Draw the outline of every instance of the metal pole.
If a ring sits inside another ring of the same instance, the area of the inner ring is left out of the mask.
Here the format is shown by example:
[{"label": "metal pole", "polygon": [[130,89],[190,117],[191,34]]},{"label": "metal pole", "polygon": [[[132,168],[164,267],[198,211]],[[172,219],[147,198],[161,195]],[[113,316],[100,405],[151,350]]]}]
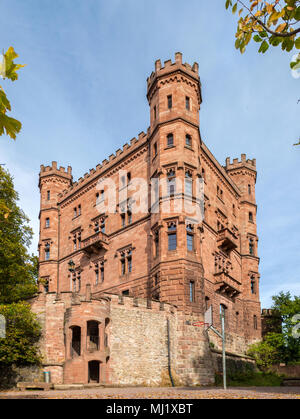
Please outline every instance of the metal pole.
[{"label": "metal pole", "polygon": [[225,317],[224,308],[222,308],[221,315],[222,333],[222,346],[223,370],[223,378],[224,390],[228,389],[227,388],[226,377],[226,360],[225,341]]}]

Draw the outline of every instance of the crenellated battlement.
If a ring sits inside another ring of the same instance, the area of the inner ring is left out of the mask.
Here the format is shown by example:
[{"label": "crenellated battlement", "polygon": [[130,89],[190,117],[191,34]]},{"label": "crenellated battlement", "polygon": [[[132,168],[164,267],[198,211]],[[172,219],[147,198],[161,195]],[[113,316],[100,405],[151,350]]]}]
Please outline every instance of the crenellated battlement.
[{"label": "crenellated battlement", "polygon": [[175,55],[175,61],[169,60],[165,61],[163,67],[160,59],[156,60],[155,65],[155,71],[151,73],[150,77],[147,78],[148,93],[153,83],[156,78],[166,75],[171,72],[178,70],[182,70],[183,71],[194,78],[198,81],[200,80],[199,75],[199,65],[195,62],[192,66],[187,63],[183,63],[182,58],[182,53],[178,52]]},{"label": "crenellated battlement", "polygon": [[71,178],[72,176],[72,167],[70,166],[69,165],[66,171],[65,167],[61,166],[58,169],[57,162],[55,161],[53,161],[51,165],[52,166],[47,166],[41,165],[40,168],[40,176],[47,176],[51,174],[61,175],[65,177],[66,176]]},{"label": "crenellated battlement", "polygon": [[135,137],[131,139],[129,143],[125,143],[122,149],[119,149],[114,153],[109,156],[108,159],[105,159],[99,164],[94,168],[90,169],[88,173],[86,173],[75,182],[73,182],[70,188],[63,191],[59,196],[61,198],[67,195],[70,191],[74,192],[77,187],[81,187],[86,181],[98,176],[105,171],[115,164],[119,162],[130,152],[137,146],[138,146],[147,138],[147,134],[143,131],[138,134],[138,138]]},{"label": "crenellated battlement", "polygon": [[233,159],[233,161],[231,164],[230,157],[226,158],[226,165],[223,167],[228,171],[229,171],[237,169],[244,167],[246,167],[252,170],[256,171],[256,159],[248,159],[246,158],[246,154],[241,154],[241,158],[240,162],[238,158]]}]

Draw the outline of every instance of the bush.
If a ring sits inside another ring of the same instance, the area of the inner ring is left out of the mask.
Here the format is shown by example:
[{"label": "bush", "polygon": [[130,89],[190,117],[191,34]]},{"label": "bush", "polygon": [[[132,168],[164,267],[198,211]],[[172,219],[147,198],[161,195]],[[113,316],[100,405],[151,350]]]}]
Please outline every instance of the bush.
[{"label": "bush", "polygon": [[41,328],[37,320],[35,315],[31,312],[29,304],[22,302],[4,305],[0,305],[0,314],[4,316],[6,320],[6,338],[0,338],[0,365],[10,365],[14,364],[19,365],[38,364],[41,360],[37,344],[41,334]]},{"label": "bush", "polygon": [[[250,371],[248,372],[237,372],[234,374],[228,374],[227,379],[227,385],[233,387],[245,387],[252,386],[256,387],[263,386],[269,387],[270,386],[282,386],[283,377],[271,372],[258,372]],[[223,379],[222,375],[218,374],[215,378],[216,385],[220,386],[223,385]]]}]

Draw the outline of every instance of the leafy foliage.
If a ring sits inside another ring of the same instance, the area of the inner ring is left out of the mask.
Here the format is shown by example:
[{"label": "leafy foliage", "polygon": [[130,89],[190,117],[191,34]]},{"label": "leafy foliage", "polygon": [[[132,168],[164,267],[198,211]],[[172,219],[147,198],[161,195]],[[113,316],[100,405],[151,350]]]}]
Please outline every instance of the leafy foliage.
[{"label": "leafy foliage", "polygon": [[6,318],[6,338],[0,338],[0,364],[10,365],[14,364],[18,365],[35,364],[39,363],[41,360],[37,344],[41,334],[41,328],[37,320],[35,315],[31,312],[29,304],[22,302],[5,305],[0,305],[0,314]]},{"label": "leafy foliage", "polygon": [[[289,52],[294,48],[300,50],[300,27],[299,23],[300,19],[300,0],[277,0],[268,2],[260,0],[248,0],[248,2],[239,0],[235,2],[232,0],[226,0],[225,5],[226,9],[231,8],[234,15],[240,6],[238,23],[235,46],[241,53],[245,52],[247,46],[252,39],[259,44],[259,53],[265,53],[271,46],[275,47],[281,45],[282,50]],[[300,52],[297,58],[291,65],[292,69],[300,68]]]},{"label": "leafy foliage", "polygon": [[[7,115],[7,111],[11,111],[11,105],[1,85],[0,88],[0,136],[4,134],[9,136],[13,139],[15,139],[17,134],[20,132],[22,125],[19,121]],[[13,61],[18,57],[18,55],[11,46],[4,55],[3,63],[1,65],[0,71],[3,79],[7,78],[12,81],[16,81],[18,79],[18,75],[17,71],[21,69],[25,65],[17,64]]]},{"label": "leafy foliage", "polygon": [[6,304],[20,301],[33,295],[37,289],[36,281],[37,277],[37,258],[28,254],[27,247],[30,243],[32,238],[32,231],[28,224],[28,219],[24,213],[17,205],[18,195],[14,188],[13,181],[8,171],[5,171],[0,165],[0,304]]},{"label": "leafy foliage", "polygon": [[282,363],[289,363],[300,362],[300,337],[293,337],[293,331],[295,324],[293,318],[295,315],[300,314],[300,297],[295,296],[292,298],[289,292],[285,293],[282,292],[272,298],[274,302],[272,309],[275,317],[280,317],[282,322],[282,333],[269,333],[265,336],[263,341],[252,345],[249,349],[249,355],[255,357],[258,367],[264,370],[268,370],[272,365]]}]

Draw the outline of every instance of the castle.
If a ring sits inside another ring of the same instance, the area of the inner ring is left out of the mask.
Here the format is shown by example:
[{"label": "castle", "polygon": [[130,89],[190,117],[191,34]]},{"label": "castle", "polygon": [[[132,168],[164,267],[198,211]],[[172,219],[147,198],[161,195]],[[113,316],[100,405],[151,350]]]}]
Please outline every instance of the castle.
[{"label": "castle", "polygon": [[[43,325],[41,348],[44,358],[44,369],[51,372],[54,383],[103,383],[117,385],[159,385],[165,375],[184,384],[211,384],[214,380],[212,348],[219,348],[221,343],[218,337],[203,327],[193,327],[194,322],[203,321],[205,312],[212,306],[214,327],[220,328],[220,307],[225,314],[227,350],[242,357],[251,343],[261,339],[261,327],[257,244],[255,186],[256,182],[256,162],[242,155],[240,160],[227,158],[225,166],[220,165],[201,139],[199,127],[199,113],[202,100],[198,64],[182,63],[182,53],[175,53],[175,62],[156,60],[155,70],[147,80],[147,97],[150,109],[150,127],[113,154],[77,181],[73,181],[71,167],[41,166],[39,181],[40,194],[39,293],[32,301],[32,307]],[[178,205],[184,195],[189,206]],[[189,211],[190,207],[196,208],[196,214]],[[140,187],[144,195],[136,193]]]}]

